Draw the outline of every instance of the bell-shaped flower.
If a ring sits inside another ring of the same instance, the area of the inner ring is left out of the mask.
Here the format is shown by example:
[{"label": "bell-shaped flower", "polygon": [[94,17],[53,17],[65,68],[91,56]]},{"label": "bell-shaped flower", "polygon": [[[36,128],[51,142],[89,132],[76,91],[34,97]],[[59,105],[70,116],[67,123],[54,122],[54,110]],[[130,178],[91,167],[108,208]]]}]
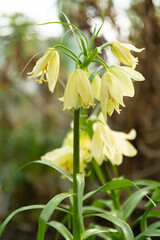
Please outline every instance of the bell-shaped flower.
[{"label": "bell-shaped flower", "polygon": [[102,112],[104,115],[105,116],[108,111],[108,113],[109,114],[110,116],[115,108],[119,114],[119,104],[122,104],[120,105],[125,106],[123,102],[123,94],[119,80],[109,71],[108,71],[103,74],[101,82],[100,96],[100,100]]},{"label": "bell-shaped flower", "polygon": [[134,46],[131,44],[122,43],[118,41],[113,41],[111,46],[111,50],[112,52],[117,58],[120,62],[126,65],[132,66],[132,68],[135,68],[138,62],[138,58],[136,58],[132,55],[130,51],[140,52],[144,50],[144,48],[139,49]]},{"label": "bell-shaped flower", "polygon": [[[30,79],[32,78],[41,76],[40,79],[35,80],[38,81],[41,85],[43,81],[46,82],[48,82],[48,86],[50,91],[53,92],[57,81],[59,72],[60,64],[60,60],[58,51],[55,51],[54,48],[48,48],[43,57],[42,57],[37,61],[35,66],[30,74],[32,75],[28,78]],[[48,79],[45,79],[45,75],[46,73],[46,78]]]},{"label": "bell-shaped flower", "polygon": [[128,140],[132,140],[136,137],[136,133],[134,129],[131,130],[128,134],[121,132],[111,130],[109,126],[106,123],[102,114],[100,114],[99,119],[101,121],[97,121],[93,126],[94,133],[93,134],[91,146],[91,153],[99,165],[101,165],[103,161],[108,159],[113,163],[111,164],[119,165],[122,163],[123,159],[123,155],[130,157],[132,157],[136,155],[137,154],[137,150],[135,148]]},{"label": "bell-shaped flower", "polygon": [[[64,140],[62,147],[55,149],[54,150],[47,153],[43,156],[40,158],[43,160],[48,161],[62,168],[66,171],[70,173],[73,173],[73,131],[69,132]],[[91,140],[89,136],[86,132],[81,132],[80,135],[80,173],[85,172],[86,164],[86,162],[90,162],[91,160],[90,148],[91,144]]]},{"label": "bell-shaped flower", "polygon": [[109,67],[107,73],[106,71],[102,77],[101,89],[100,92],[101,92],[100,96],[101,108],[104,115],[108,112],[109,116],[113,113],[114,109],[119,113],[120,112],[119,107],[120,103],[123,107],[124,105],[123,100],[123,96],[133,97],[135,92],[133,84],[132,79],[136,81],[143,81],[144,77],[140,73],[129,67],[114,66],[114,65],[110,67]]},{"label": "bell-shaped flower", "polygon": [[63,100],[64,106],[63,110],[68,109],[74,108],[77,109],[80,107],[89,108],[90,106],[94,106],[94,100],[91,85],[87,76],[85,72],[81,69],[77,69],[73,71],[72,71],[69,77],[66,87]]}]

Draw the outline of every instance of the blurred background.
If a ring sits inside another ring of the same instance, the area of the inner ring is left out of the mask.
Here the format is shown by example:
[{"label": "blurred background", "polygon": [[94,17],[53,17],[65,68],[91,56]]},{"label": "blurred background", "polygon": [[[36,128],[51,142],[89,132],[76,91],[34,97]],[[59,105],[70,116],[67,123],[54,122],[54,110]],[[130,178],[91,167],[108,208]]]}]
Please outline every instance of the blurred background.
[{"label": "blurred background", "polygon": [[[61,11],[65,12],[71,22],[83,31],[90,37],[93,30],[94,24],[101,25],[101,6],[99,0],[45,0],[45,3],[35,0],[23,2],[18,0],[11,4],[10,0],[0,1],[0,223],[12,211],[19,207],[31,204],[44,204],[57,193],[62,191],[68,187],[67,182],[52,170],[46,167],[37,165],[28,166],[19,173],[13,176],[18,168],[29,161],[38,160],[44,153],[60,146],[66,133],[70,127],[72,115],[69,111],[62,112],[62,105],[58,100],[56,91],[52,95],[48,90],[47,84],[39,85],[33,80],[27,80],[27,72],[31,72],[34,65],[48,47],[52,47],[61,40],[66,29],[58,24],[38,26],[39,23],[58,21],[64,21]],[[160,73],[160,0],[109,0],[104,2],[105,23],[95,44],[98,46],[107,41],[118,40],[122,42],[129,42],[140,48],[144,47],[145,51],[139,54],[139,64],[136,69],[144,75],[146,81],[141,83],[135,83],[136,94],[134,98],[128,98],[124,99],[126,106],[119,116],[116,112],[108,121],[112,129],[128,132],[131,128],[135,128],[137,132],[137,138],[133,143],[138,150],[138,155],[133,158],[124,158],[123,164],[119,168],[119,172],[131,180],[145,178],[160,181]],[[36,222],[39,212],[30,212],[17,215],[7,227],[2,239],[15,240],[15,233],[18,240],[35,239],[36,229]],[[61,55],[61,62],[60,79],[65,83],[69,73],[74,67],[73,62],[69,62],[67,58]],[[69,33],[63,37],[63,43],[75,51],[77,47],[71,34]],[[118,63],[107,49],[103,57],[110,64]],[[49,230],[47,239],[51,239]],[[7,191],[5,187],[9,180]],[[26,65],[34,55],[36,56]]]}]

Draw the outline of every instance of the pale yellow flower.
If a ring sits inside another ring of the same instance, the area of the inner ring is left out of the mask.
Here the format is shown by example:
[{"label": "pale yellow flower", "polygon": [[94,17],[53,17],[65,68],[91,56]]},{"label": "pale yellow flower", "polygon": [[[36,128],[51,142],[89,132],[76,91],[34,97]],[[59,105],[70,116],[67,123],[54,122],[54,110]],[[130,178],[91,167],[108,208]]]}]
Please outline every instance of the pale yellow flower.
[{"label": "pale yellow flower", "polygon": [[111,116],[115,108],[118,113],[120,112],[119,108],[119,104],[122,104],[120,105],[125,106],[123,102],[123,95],[120,82],[119,81],[110,71],[108,71],[103,74],[101,82],[100,97],[101,108],[104,115],[105,116],[107,112]]},{"label": "pale yellow flower", "polygon": [[[43,81],[46,82],[48,82],[48,86],[50,91],[53,92],[58,78],[60,63],[59,53],[52,48],[48,48],[43,57],[40,58],[37,62],[35,66],[30,74],[32,74],[29,78],[29,79],[40,76],[41,75],[40,79],[35,80],[38,81],[41,85]],[[47,81],[45,78],[45,73],[46,75]]]},{"label": "pale yellow flower", "polygon": [[133,84],[132,79],[136,81],[143,81],[144,79],[145,78],[141,74],[130,67],[126,67],[116,66],[112,65],[114,66],[109,67],[107,71],[103,74],[102,79],[100,92],[100,96],[101,108],[104,115],[108,112],[109,115],[112,115],[114,108],[119,114],[120,112],[119,105],[125,106],[123,102],[123,98],[124,96],[133,97],[135,93],[134,87]]},{"label": "pale yellow flower", "polygon": [[[95,99],[100,100],[100,94],[101,80],[100,76],[97,74],[96,74],[91,83],[91,85],[93,96]],[[93,72],[94,71],[88,71],[90,72],[86,72],[88,78],[90,77]]]},{"label": "pale yellow flower", "polygon": [[[43,160],[48,161],[62,168],[66,171],[70,173],[73,173],[73,131],[69,132],[64,140],[62,147],[55,149],[54,150],[47,153],[43,156],[40,158]],[[91,161],[91,156],[90,152],[91,140],[89,136],[86,132],[81,132],[80,137],[80,173],[85,172],[86,165],[86,161],[87,162]]]},{"label": "pale yellow flower", "polygon": [[87,76],[85,72],[81,69],[77,69],[73,71],[72,71],[69,77],[66,87],[63,100],[64,106],[63,110],[73,108],[77,109],[80,107],[89,108],[90,106],[94,106],[94,100],[91,85]]},{"label": "pale yellow flower", "polygon": [[136,58],[132,55],[130,51],[140,52],[144,50],[144,48],[139,49],[134,46],[131,44],[122,43],[118,41],[113,41],[112,46],[111,44],[111,49],[112,53],[116,56],[119,61],[126,65],[129,65],[133,67],[131,68],[135,68],[138,62],[138,58],[136,56]]},{"label": "pale yellow flower", "polygon": [[50,162],[62,168],[66,171],[70,173],[72,173],[73,169],[73,151],[71,146],[65,146],[60,148],[54,149],[54,150],[47,153],[43,156],[41,158],[42,160]]},{"label": "pale yellow flower", "polygon": [[137,151],[134,147],[128,140],[132,140],[136,137],[136,133],[134,129],[133,129],[127,134],[120,132],[111,130],[109,126],[106,123],[102,114],[101,113],[99,117],[100,121],[96,122],[93,127],[94,131],[93,138],[92,136],[91,153],[92,155],[95,159],[99,165],[101,165],[103,161],[109,159],[112,163],[116,165],[120,165],[122,163],[123,159],[123,155],[130,157],[136,156],[137,152]]}]

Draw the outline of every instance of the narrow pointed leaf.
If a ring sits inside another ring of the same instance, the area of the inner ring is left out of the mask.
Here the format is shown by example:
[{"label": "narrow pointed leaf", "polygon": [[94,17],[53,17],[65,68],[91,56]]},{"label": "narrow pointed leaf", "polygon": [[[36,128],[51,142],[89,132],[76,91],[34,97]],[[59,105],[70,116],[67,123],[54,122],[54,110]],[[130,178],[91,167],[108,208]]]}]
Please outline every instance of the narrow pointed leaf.
[{"label": "narrow pointed leaf", "polygon": [[120,219],[117,217],[107,214],[89,214],[91,215],[86,215],[85,218],[93,216],[96,216],[104,219],[111,222],[119,227],[120,227],[121,231],[122,229],[123,235],[123,239],[126,240],[134,240],[134,236],[132,231],[128,224],[124,221]]},{"label": "narrow pointed leaf", "polygon": [[65,193],[61,193],[57,195],[50,200],[45,206],[41,213],[39,218],[38,229],[37,236],[37,240],[44,240],[45,233],[46,231],[47,223],[49,219],[53,213],[54,211],[61,201],[62,201],[66,198],[74,194]]},{"label": "narrow pointed leaf", "polygon": [[85,200],[89,198],[94,195],[100,191],[106,191],[120,189],[124,189],[129,187],[133,187],[137,189],[139,189],[134,183],[126,179],[115,179],[117,180],[113,180],[105,184],[96,190],[88,193],[84,196],[83,200]]},{"label": "narrow pointed leaf", "polygon": [[[122,209],[122,216],[123,214],[122,218],[125,220],[129,219],[128,218],[132,213],[137,206],[138,204],[144,196],[146,196],[149,192],[150,189],[151,191],[151,187],[147,187],[143,189],[142,189],[138,191],[137,191],[130,196],[125,202],[122,207],[123,211]],[[125,206],[125,210],[124,208]]]},{"label": "narrow pointed leaf", "polygon": [[44,205],[32,205],[28,206],[25,206],[18,209],[17,209],[10,214],[5,220],[0,227],[0,236],[1,236],[4,229],[8,223],[14,216],[15,215],[21,212],[31,210],[42,209],[46,206]]},{"label": "narrow pointed leaf", "polygon": [[71,234],[67,228],[61,223],[56,221],[52,221],[48,223],[46,223],[56,229],[66,240],[72,240],[73,238],[72,234]]},{"label": "narrow pointed leaf", "polygon": [[160,210],[153,210],[155,211],[151,211],[148,213],[148,217],[151,217],[160,218]]},{"label": "narrow pointed leaf", "polygon": [[63,169],[56,165],[46,161],[40,160],[35,160],[37,161],[32,161],[25,164],[17,170],[16,174],[23,169],[23,168],[28,166],[32,164],[40,164],[48,166],[56,170],[63,175],[70,181],[73,182],[73,179],[71,175],[67,172],[63,170]]},{"label": "narrow pointed leaf", "polygon": [[78,208],[79,216],[81,224],[82,231],[84,228],[83,219],[82,215],[83,209],[82,211],[83,203],[83,195],[85,183],[84,176],[84,174],[77,174],[76,179],[77,177],[77,190],[78,204]]},{"label": "narrow pointed leaf", "polygon": [[82,233],[82,240],[84,240],[94,235],[98,235],[98,234],[106,232],[106,233],[110,231],[107,229],[105,230],[104,228],[100,229],[92,228],[93,229],[89,229]]},{"label": "narrow pointed leaf", "polygon": [[136,237],[135,240],[142,240],[147,238],[148,237],[160,237],[160,230],[158,229],[151,229],[153,230],[148,230],[144,232],[143,232]]},{"label": "narrow pointed leaf", "polygon": [[[148,226],[147,230],[151,230],[160,228],[160,221],[157,221]],[[160,217],[160,216],[159,215],[159,217]]]}]

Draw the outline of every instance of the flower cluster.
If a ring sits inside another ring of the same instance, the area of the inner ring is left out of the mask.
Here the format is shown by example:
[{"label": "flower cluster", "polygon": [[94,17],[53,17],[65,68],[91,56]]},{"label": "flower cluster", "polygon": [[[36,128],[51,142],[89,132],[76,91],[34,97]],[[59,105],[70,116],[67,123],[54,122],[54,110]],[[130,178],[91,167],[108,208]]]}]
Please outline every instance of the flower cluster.
[{"label": "flower cluster", "polygon": [[[134,88],[133,84],[132,79],[136,81],[143,81],[144,77],[140,73],[133,69],[136,65],[138,61],[129,51],[132,50],[138,52],[142,51],[144,49],[136,49],[133,45],[129,44],[123,44],[115,40],[111,45],[111,49],[114,55],[124,64],[131,66],[132,67],[116,66],[112,66],[108,67],[107,65],[104,73],[101,78],[96,74],[90,82],[91,71],[80,69],[76,69],[71,72],[69,76],[68,80],[62,100],[64,105],[63,110],[68,109],[69,110],[73,108],[77,109],[81,107],[85,108],[94,107],[94,98],[100,101],[102,113],[103,113],[105,117],[106,114],[112,115],[114,109],[120,114],[120,105],[124,107],[123,97],[125,96],[134,97]],[[48,82],[49,91],[53,92],[58,78],[60,62],[59,57],[59,53],[53,48],[49,48],[45,53],[43,57],[37,61],[36,65],[33,69],[29,78],[37,77],[41,75],[40,79],[36,80],[40,83],[44,82],[42,81]],[[47,80],[44,78],[45,72]]]},{"label": "flower cluster", "polygon": [[[88,70],[89,65],[104,47],[104,45],[90,52],[90,55],[81,54],[85,56],[81,60],[72,52],[76,62],[76,69],[71,72],[68,79],[64,93],[64,96],[60,99],[63,103],[63,110],[69,110],[73,108],[77,110],[81,107],[86,108],[95,107],[94,98],[100,102],[101,110],[98,121],[93,124],[93,135],[91,139],[87,132],[81,132],[80,139],[80,171],[85,172],[86,163],[91,161],[93,157],[100,166],[103,161],[109,159],[113,164],[118,165],[122,163],[123,155],[132,157],[136,155],[137,151],[128,140],[134,139],[136,135],[135,130],[131,130],[128,134],[111,130],[105,121],[107,113],[111,116],[115,109],[120,114],[120,105],[124,107],[124,96],[133,97],[135,92],[134,88],[133,81],[143,81],[144,79],[141,73],[135,70],[135,67],[139,60],[133,56],[130,51],[140,52],[144,49],[138,49],[130,44],[125,44],[115,41],[106,45],[111,47],[112,53],[117,57],[119,61],[128,66],[109,66],[99,57],[100,61],[98,61],[104,68],[104,72],[100,78],[97,70],[93,71]],[[43,57],[38,60],[31,74],[30,78],[42,76],[36,80],[40,83],[44,82],[48,82],[49,91],[53,92],[58,79],[60,63],[59,54],[55,47],[53,48],[48,48]],[[42,158],[44,160],[49,161],[61,167],[68,172],[72,173],[73,169],[73,131],[71,131],[64,140],[62,147],[45,154]]]},{"label": "flower cluster", "polygon": [[[130,157],[136,156],[137,151],[134,147],[128,140],[132,140],[136,137],[136,133],[133,128],[128,134],[121,132],[111,130],[106,123],[102,113],[99,116],[99,120],[93,124],[93,135],[92,140],[87,132],[81,131],[80,136],[80,172],[85,172],[86,163],[91,161],[93,157],[94,157],[98,165],[102,164],[104,160],[109,160],[115,165],[120,165],[123,160],[123,155]],[[64,140],[62,147],[49,152],[44,155],[41,159],[48,161],[63,168],[66,172],[72,173],[73,169],[73,131],[70,131]]]}]

